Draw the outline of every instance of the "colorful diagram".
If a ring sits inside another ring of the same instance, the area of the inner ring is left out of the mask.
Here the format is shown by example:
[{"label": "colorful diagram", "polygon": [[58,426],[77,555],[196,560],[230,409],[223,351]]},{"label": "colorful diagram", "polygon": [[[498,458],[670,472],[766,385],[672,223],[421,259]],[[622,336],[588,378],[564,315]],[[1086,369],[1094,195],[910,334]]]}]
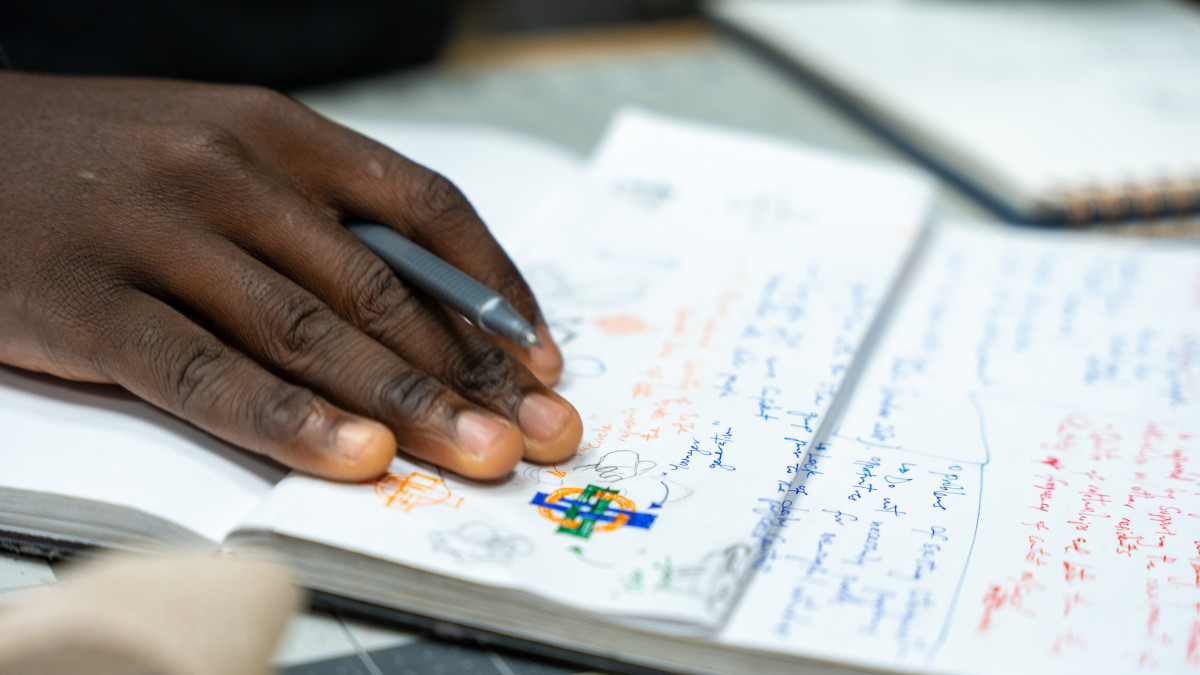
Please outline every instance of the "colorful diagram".
[{"label": "colorful diagram", "polygon": [[562,488],[550,493],[538,492],[530,503],[537,506],[542,516],[559,524],[557,532],[587,538],[595,531],[612,531],[627,525],[647,529],[652,525],[656,517],[651,514],[637,512],[635,504],[629,499],[620,495],[618,490],[613,490],[589,484],[586,488]]},{"label": "colorful diagram", "polygon": [[414,508],[441,504],[453,508],[459,508],[464,498],[454,496],[443,480],[417,472],[407,474],[398,474],[388,473],[375,482],[375,493],[383,499],[386,506],[400,511],[409,512]]}]

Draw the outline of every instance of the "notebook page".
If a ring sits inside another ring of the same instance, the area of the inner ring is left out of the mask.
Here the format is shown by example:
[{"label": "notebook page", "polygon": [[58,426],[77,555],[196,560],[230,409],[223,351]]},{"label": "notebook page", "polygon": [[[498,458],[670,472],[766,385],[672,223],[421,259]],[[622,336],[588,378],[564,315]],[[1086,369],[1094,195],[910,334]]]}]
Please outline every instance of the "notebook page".
[{"label": "notebook page", "polygon": [[549,466],[523,465],[502,484],[482,486],[398,458],[385,481],[352,487],[290,476],[250,523],[466,579],[513,588],[615,616],[672,620],[702,628],[718,621],[773,525],[790,517],[777,498],[777,485],[791,481],[797,456],[808,443],[858,343],[918,232],[932,193],[924,178],[891,167],[838,157],[751,136],[630,111],[618,117],[577,192],[565,195],[541,226],[541,239],[516,255],[556,334],[567,361],[561,392],[580,409],[586,429],[579,454],[571,461]]},{"label": "notebook page", "polygon": [[124,506],[155,515],[182,526],[213,542],[219,541],[286,472],[267,460],[248,455],[113,387],[83,385],[0,366],[0,427],[4,432],[0,461],[0,487],[44,492]]},{"label": "notebook page", "polygon": [[570,151],[543,139],[489,126],[452,123],[398,121],[383,117],[342,114],[340,110],[327,110],[334,120],[384,144],[408,158],[448,177],[458,186],[484,220],[492,234],[506,249],[520,246],[527,229],[552,194],[576,180],[583,170],[583,159]]},{"label": "notebook page", "polygon": [[1010,199],[1026,201],[1062,188],[1193,179],[1200,174],[1200,136],[1194,127],[1200,108],[1200,11],[1190,3],[1165,0],[950,2],[923,0],[818,0],[807,2],[778,2],[774,0],[731,0],[714,4],[714,11],[791,56],[920,137],[919,143]]},{"label": "notebook page", "polygon": [[960,226],[941,229],[865,370],[836,435],[806,456],[807,479],[794,496],[799,517],[785,529],[723,637],[730,642],[853,660],[867,664],[959,673],[1176,671],[1200,666],[1200,548],[1200,277],[1200,247]]}]

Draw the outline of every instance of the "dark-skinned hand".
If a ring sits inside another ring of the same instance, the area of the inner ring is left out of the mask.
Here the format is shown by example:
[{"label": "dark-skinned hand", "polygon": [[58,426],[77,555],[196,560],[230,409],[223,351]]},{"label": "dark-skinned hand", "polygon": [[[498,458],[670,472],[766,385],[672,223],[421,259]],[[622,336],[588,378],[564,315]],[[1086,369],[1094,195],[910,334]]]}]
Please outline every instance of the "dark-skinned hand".
[{"label": "dark-skinned hand", "polygon": [[[444,178],[276,93],[264,89],[149,80],[55,77],[0,71],[0,362],[77,381],[113,383],[237,446],[313,474],[343,480],[372,479],[384,470],[398,449],[471,478],[488,479],[506,475],[522,457],[543,464],[572,456],[583,428],[576,410],[551,389],[563,365],[527,284],[460,192]],[[351,217],[385,223],[502,294],[536,327],[542,343],[527,351],[482,333],[455,314],[404,283],[340,225]]]}]

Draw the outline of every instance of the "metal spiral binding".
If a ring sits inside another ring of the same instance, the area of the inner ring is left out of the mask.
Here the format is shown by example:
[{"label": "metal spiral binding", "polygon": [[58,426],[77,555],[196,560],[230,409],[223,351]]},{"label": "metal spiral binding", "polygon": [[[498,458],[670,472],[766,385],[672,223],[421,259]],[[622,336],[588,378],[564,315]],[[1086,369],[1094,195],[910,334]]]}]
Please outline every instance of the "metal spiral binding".
[{"label": "metal spiral binding", "polygon": [[1092,185],[1061,191],[1039,204],[1038,214],[1047,222],[1079,226],[1104,222],[1147,219],[1183,215],[1200,210],[1200,175],[1177,179],[1163,179],[1156,181],[1139,181],[1122,184]]}]

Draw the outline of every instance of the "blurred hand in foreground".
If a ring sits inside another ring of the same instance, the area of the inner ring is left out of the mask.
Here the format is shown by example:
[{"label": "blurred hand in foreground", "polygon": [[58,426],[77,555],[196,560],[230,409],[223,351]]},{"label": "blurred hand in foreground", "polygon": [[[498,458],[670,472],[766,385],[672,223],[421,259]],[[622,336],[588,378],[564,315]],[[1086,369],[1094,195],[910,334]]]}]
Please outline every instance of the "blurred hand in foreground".
[{"label": "blurred hand in foreground", "polygon": [[[343,480],[367,480],[383,472],[397,449],[474,479],[504,476],[522,457],[537,462],[556,462],[573,455],[583,431],[579,414],[551,388],[563,364],[527,284],[460,192],[444,178],[276,93],[263,89],[149,80],[77,78],[0,73],[0,362],[79,381],[114,383],[234,444],[313,474]],[[349,217],[385,223],[502,294],[536,327],[541,344],[528,350],[491,338],[398,278],[340,225]]]},{"label": "blurred hand in foreground", "polygon": [[302,601],[285,568],[257,560],[213,558],[211,554],[175,554],[168,556],[119,556],[87,559],[55,570],[62,583],[27,592],[17,601],[0,608],[0,674],[27,675],[50,673],[57,675],[155,675],[266,675],[286,628]]}]

